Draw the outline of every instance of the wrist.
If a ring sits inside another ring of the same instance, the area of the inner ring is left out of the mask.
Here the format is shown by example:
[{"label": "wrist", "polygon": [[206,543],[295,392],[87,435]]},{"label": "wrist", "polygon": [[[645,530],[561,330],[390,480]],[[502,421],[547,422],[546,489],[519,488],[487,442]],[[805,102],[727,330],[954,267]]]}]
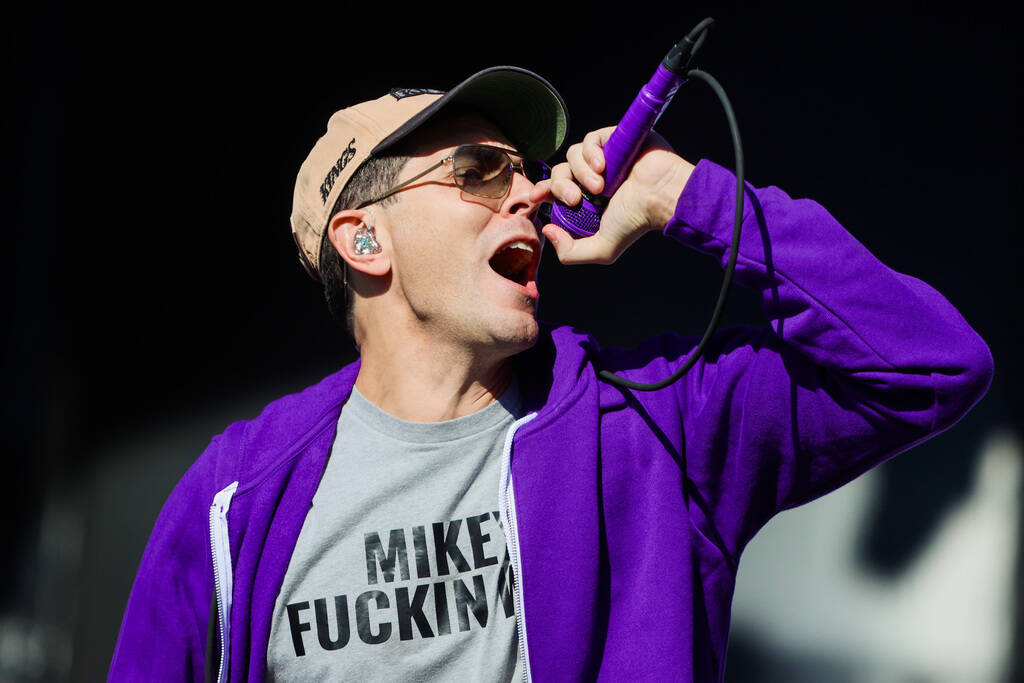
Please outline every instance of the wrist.
[{"label": "wrist", "polygon": [[675,214],[677,202],[695,168],[693,164],[680,157],[674,166],[672,172],[666,175],[665,179],[655,189],[651,196],[649,207],[649,230],[663,230]]}]

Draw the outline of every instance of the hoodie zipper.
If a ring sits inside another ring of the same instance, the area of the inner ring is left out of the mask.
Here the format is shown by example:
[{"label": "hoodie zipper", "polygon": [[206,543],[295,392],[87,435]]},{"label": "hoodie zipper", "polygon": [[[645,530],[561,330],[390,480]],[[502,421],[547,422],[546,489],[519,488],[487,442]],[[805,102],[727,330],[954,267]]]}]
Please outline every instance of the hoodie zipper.
[{"label": "hoodie zipper", "polygon": [[236,481],[216,494],[209,512],[210,526],[210,538],[213,566],[214,587],[216,599],[220,638],[220,662],[217,679],[217,683],[226,683],[227,679],[230,641],[230,619],[233,579],[228,531],[227,515],[233,494],[239,485]]},{"label": "hoodie zipper", "polygon": [[523,682],[529,683],[530,679],[529,650],[526,636],[524,603],[522,594],[521,569],[517,531],[514,496],[510,466],[513,438],[519,428],[536,417],[538,413],[531,413],[516,421],[509,428],[503,450],[499,500],[503,528],[506,538],[512,564],[512,586],[520,651],[523,663]]}]

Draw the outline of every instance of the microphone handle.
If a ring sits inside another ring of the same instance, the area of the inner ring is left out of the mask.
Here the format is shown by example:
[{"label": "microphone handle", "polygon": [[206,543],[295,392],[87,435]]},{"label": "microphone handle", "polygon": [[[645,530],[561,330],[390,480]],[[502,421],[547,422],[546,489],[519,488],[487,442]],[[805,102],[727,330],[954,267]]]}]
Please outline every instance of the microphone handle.
[{"label": "microphone handle", "polygon": [[660,64],[651,79],[640,91],[603,148],[606,169],[605,174],[606,183],[601,195],[611,197],[628,175],[650,132],[685,79],[669,71]]},{"label": "microphone handle", "polygon": [[605,186],[600,197],[595,197],[584,191],[584,200],[574,208],[556,201],[551,209],[551,222],[565,229],[575,238],[586,237],[596,233],[600,224],[600,215],[607,201],[625,180],[649,133],[667,107],[678,88],[686,80],[681,76],[673,73],[660,64],[654,76],[640,91],[603,148],[605,159]]}]

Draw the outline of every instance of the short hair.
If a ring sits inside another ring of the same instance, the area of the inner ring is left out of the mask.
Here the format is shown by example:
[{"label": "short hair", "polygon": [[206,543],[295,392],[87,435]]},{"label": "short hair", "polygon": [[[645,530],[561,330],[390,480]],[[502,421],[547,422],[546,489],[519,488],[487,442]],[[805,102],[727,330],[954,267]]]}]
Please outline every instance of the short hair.
[{"label": "short hair", "polygon": [[[460,105],[449,105],[412,133],[380,155],[372,156],[357,169],[339,195],[330,213],[331,219],[339,211],[357,207],[364,202],[385,193],[398,183],[398,175],[413,155],[418,141],[429,131],[451,125],[454,120],[467,115],[482,116],[475,109]],[[326,225],[320,246],[320,273],[329,310],[337,322],[347,329],[350,335],[355,339],[355,323],[351,304],[353,300],[351,288],[346,277],[347,266],[327,237]],[[399,201],[402,193],[395,193],[375,203],[381,207],[387,207]]]},{"label": "short hair", "polygon": [[[368,159],[354,174],[340,193],[330,213],[331,219],[338,211],[354,208],[373,197],[383,194],[396,184],[398,175],[410,157],[399,153],[385,154]],[[328,237],[326,225],[320,246],[320,274],[329,311],[336,321],[347,329],[354,339],[355,333],[351,287],[347,282],[346,264]],[[379,206],[385,207],[398,201],[401,196],[398,192],[377,202]]]}]

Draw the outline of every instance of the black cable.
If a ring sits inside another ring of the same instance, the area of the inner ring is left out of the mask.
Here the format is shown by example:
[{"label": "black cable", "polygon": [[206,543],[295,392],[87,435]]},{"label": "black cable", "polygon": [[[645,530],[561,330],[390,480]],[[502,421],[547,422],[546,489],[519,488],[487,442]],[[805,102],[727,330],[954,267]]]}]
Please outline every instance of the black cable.
[{"label": "black cable", "polygon": [[691,55],[695,54],[699,50],[707,36],[708,31],[714,23],[714,19],[707,17],[697,24],[687,35],[685,39],[693,44]]},{"label": "black cable", "polygon": [[[614,385],[640,391],[654,391],[668,386],[683,376],[700,358],[711,337],[717,329],[730,289],[738,255],[743,213],[744,191],[744,164],[739,129],[730,101],[720,83],[709,74],[698,69],[693,69],[686,72],[685,76],[702,80],[710,86],[718,97],[725,111],[733,141],[737,186],[734,228],[730,253],[718,299],[710,321],[702,338],[685,363],[669,377],[655,383],[641,383],[621,377],[607,370],[598,371],[599,378]],[[694,44],[694,52],[700,47],[707,33],[705,28]],[[705,18],[686,38],[687,41],[710,20]]]}]

